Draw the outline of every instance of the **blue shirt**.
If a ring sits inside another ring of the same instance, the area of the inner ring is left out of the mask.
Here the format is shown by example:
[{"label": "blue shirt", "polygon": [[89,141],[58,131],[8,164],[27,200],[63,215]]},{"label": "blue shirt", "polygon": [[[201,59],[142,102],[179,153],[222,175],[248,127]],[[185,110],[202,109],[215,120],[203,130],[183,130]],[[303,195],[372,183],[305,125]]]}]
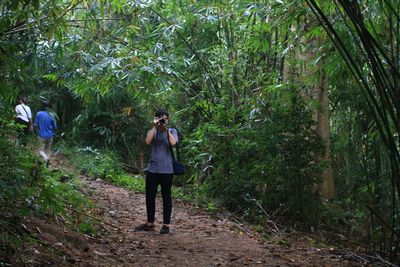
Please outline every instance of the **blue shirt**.
[{"label": "blue shirt", "polygon": [[[147,167],[147,171],[152,173],[167,174],[173,174],[173,168],[172,164],[173,160],[167,135],[167,133],[157,132],[159,131],[155,130],[156,131],[153,139],[151,143],[151,157]],[[175,140],[178,142],[177,130],[173,128],[169,129],[170,133],[174,136]]]},{"label": "blue shirt", "polygon": [[46,111],[39,111],[36,115],[34,126],[38,129],[38,134],[40,138],[45,139],[51,139],[54,135],[55,131],[57,127],[54,115]]}]

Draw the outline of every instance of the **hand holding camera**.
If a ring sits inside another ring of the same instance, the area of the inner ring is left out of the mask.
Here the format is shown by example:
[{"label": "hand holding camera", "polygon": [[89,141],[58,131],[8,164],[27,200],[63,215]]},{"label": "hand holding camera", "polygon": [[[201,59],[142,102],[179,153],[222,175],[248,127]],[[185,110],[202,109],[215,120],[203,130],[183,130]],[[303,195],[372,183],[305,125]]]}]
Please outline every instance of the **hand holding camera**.
[{"label": "hand holding camera", "polygon": [[159,126],[168,124],[167,123],[167,122],[165,118],[159,117],[155,117],[153,121],[154,125]]}]

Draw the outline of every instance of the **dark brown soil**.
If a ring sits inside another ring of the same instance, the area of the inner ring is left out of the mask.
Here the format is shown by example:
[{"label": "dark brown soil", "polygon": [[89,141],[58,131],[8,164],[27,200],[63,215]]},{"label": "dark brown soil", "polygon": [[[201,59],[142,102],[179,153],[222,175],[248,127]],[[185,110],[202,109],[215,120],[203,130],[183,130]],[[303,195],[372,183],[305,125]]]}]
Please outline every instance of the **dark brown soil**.
[{"label": "dark brown soil", "polygon": [[[354,266],[333,254],[329,254],[329,249],[321,249],[309,246],[306,240],[290,240],[284,246],[264,241],[256,236],[243,231],[244,227],[228,219],[224,220],[213,218],[205,213],[192,211],[182,203],[174,203],[172,233],[167,235],[160,235],[158,226],[154,232],[135,232],[134,227],[145,221],[146,216],[144,195],[131,192],[103,182],[85,179],[85,183],[96,193],[92,197],[94,201],[109,213],[109,223],[118,227],[118,230],[107,226],[108,233],[99,239],[89,240],[94,258],[86,262],[88,265],[99,266],[342,266]],[[156,209],[161,210],[162,204],[159,200]],[[156,218],[162,218],[162,214],[157,213]]]},{"label": "dark brown soil", "polygon": [[[40,233],[39,237],[46,242],[55,246],[59,245],[57,262],[48,255],[47,265],[60,266],[357,266],[356,262],[350,262],[337,255],[334,249],[311,246],[309,240],[306,236],[287,236],[283,239],[277,237],[266,240],[249,230],[250,228],[228,218],[215,218],[204,212],[194,210],[186,204],[175,201],[172,216],[171,233],[166,235],[159,234],[162,205],[161,201],[157,199],[156,230],[151,232],[136,232],[134,228],[145,221],[146,215],[144,195],[115,186],[98,179],[97,180],[82,176],[83,184],[88,195],[98,207],[99,214],[103,214],[100,224],[100,236],[90,237],[75,233],[59,226],[52,226],[40,221],[31,221],[29,228]],[[43,252],[33,250],[32,254]],[[59,160],[59,164],[66,166]]]}]

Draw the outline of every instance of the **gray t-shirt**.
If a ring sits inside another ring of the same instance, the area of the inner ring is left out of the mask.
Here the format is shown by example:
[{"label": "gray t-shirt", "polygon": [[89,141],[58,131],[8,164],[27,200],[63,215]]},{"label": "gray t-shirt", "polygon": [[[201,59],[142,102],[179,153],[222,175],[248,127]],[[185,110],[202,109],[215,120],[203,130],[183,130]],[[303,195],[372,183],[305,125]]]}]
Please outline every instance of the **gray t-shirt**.
[{"label": "gray t-shirt", "polygon": [[[152,173],[167,174],[173,174],[173,170],[172,163],[173,161],[171,153],[167,136],[167,133],[158,132],[156,129],[155,135],[151,143],[151,157],[147,167],[147,171]],[[173,128],[169,129],[170,132],[178,142],[177,130]]]}]

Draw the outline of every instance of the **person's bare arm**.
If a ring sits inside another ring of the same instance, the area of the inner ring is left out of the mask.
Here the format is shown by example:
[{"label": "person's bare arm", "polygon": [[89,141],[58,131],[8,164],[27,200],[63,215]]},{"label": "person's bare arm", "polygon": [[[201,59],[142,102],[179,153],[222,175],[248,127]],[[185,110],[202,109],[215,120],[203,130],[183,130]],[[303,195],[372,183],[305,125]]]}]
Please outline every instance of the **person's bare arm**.
[{"label": "person's bare arm", "polygon": [[146,142],[147,145],[150,145],[154,137],[155,133],[155,131],[156,127],[154,125],[152,129],[148,131],[145,142]]},{"label": "person's bare arm", "polygon": [[172,146],[175,146],[176,145],[177,141],[173,135],[172,135],[170,131],[168,131],[169,137],[169,141]]},{"label": "person's bare arm", "polygon": [[33,131],[33,123],[32,118],[29,118],[29,131]]},{"label": "person's bare arm", "polygon": [[147,145],[150,145],[155,135],[155,133],[156,125],[157,125],[159,120],[161,119],[156,117],[153,120],[153,125],[152,129],[148,131],[145,141]]}]

